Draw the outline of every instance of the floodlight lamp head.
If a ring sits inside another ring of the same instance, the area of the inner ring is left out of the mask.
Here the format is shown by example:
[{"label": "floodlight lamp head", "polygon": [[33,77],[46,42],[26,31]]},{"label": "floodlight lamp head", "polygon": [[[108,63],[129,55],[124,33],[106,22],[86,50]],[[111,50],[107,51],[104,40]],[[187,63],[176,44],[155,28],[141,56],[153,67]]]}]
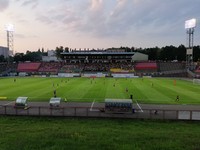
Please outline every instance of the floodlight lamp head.
[{"label": "floodlight lamp head", "polygon": [[186,21],[185,22],[185,29],[189,29],[197,27],[196,26],[196,19],[194,18]]},{"label": "floodlight lamp head", "polygon": [[14,32],[14,25],[12,24],[7,24],[6,27],[6,31],[13,32]]}]

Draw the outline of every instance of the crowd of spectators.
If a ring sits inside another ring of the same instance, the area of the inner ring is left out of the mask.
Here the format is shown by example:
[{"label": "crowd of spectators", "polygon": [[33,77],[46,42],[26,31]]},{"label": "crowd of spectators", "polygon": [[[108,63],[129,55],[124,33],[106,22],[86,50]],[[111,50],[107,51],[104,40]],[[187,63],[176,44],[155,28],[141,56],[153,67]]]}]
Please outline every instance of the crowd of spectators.
[{"label": "crowd of spectators", "polygon": [[[41,64],[37,70],[36,72],[43,73],[55,73],[55,74],[60,72],[61,73],[74,73],[93,72],[122,72],[120,73],[127,72],[133,72],[135,69],[137,73],[137,67],[139,63],[129,62],[124,62],[126,61],[120,62],[103,62],[83,63],[67,63],[63,61],[64,62],[41,62]],[[179,68],[184,68],[182,64],[180,66],[179,64],[181,63],[170,63],[170,64],[165,62],[161,63],[157,62],[141,62],[140,64],[144,65],[141,68],[143,71],[148,73],[149,72],[148,67],[150,67],[151,72],[156,72],[168,70],[172,70],[172,69],[176,70]],[[7,71],[10,72],[17,72],[17,68],[19,64],[15,63],[1,63],[0,66],[0,73]],[[197,70],[197,73],[200,69],[199,66]],[[152,65],[153,63],[153,67],[152,69]],[[169,66],[171,67],[166,67]]]},{"label": "crowd of spectators", "polygon": [[72,72],[108,72],[112,69],[129,70],[135,70],[133,69],[134,67],[132,63],[124,63],[126,62],[118,63],[99,63],[95,62],[93,63],[80,63],[70,64],[66,64],[61,68],[61,72],[69,72],[67,73]]},{"label": "crowd of spectators", "polygon": [[200,67],[199,65],[195,71],[196,73],[200,74]]},{"label": "crowd of spectators", "polygon": [[2,62],[1,64],[0,62],[0,72],[4,72],[5,71],[7,67],[7,63]]},{"label": "crowd of spectators", "polygon": [[10,72],[16,72],[17,70],[17,68],[18,64],[16,63],[8,63],[6,66],[6,70]]},{"label": "crowd of spectators", "polygon": [[58,72],[63,65],[63,63],[61,62],[43,62],[40,67],[38,71],[41,72]]},{"label": "crowd of spectators", "polygon": [[108,71],[108,67],[109,68],[107,63],[89,63],[85,64],[83,71],[84,70],[86,72],[98,72],[96,71],[100,72],[104,72]]},{"label": "crowd of spectators", "polygon": [[84,66],[85,65],[81,64],[75,63],[77,64],[65,64],[61,67],[60,72],[65,73],[71,73],[78,72],[82,72],[84,68]]},{"label": "crowd of spectators", "polygon": [[[50,72],[59,73],[57,72],[66,73],[72,73],[91,72],[108,72],[112,70],[112,69],[129,70],[133,70],[134,66],[133,63],[120,62],[114,63],[97,63],[99,62],[91,63],[74,63],[56,62],[42,62],[38,70],[36,71],[41,72]],[[0,72],[2,72],[6,70],[12,72],[17,72],[18,64],[16,63],[11,63],[9,64],[5,63],[1,63],[0,68]]]}]

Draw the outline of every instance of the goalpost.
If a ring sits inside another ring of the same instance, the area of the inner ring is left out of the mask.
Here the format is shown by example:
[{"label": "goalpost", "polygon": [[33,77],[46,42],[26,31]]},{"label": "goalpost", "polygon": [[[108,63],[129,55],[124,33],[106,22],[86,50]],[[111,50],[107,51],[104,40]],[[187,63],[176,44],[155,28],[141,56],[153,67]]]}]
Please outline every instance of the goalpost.
[{"label": "goalpost", "polygon": [[193,79],[193,84],[195,84],[200,85],[200,79]]}]

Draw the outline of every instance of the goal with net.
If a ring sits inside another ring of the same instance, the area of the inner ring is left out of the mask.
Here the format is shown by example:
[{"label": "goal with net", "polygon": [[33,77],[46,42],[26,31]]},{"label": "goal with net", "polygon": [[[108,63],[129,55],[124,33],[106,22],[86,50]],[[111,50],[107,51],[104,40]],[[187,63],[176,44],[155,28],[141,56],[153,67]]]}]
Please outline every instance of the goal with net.
[{"label": "goal with net", "polygon": [[197,84],[200,85],[200,79],[193,79],[193,84]]}]

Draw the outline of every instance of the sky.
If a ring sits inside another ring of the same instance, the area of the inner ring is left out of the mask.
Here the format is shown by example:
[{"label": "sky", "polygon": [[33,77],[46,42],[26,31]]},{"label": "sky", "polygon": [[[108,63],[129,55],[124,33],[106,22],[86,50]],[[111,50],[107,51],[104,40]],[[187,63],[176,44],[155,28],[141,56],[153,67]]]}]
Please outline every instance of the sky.
[{"label": "sky", "polygon": [[200,45],[200,29],[199,25],[200,19],[200,13],[199,8],[200,4],[200,0],[0,0],[0,46],[7,46],[7,35],[5,29],[6,24],[10,23],[14,25],[14,51],[17,52],[35,51],[42,48],[50,50],[60,46],[79,49],[90,48],[98,49],[123,46],[148,48],[157,46],[162,47],[171,45],[178,46],[182,44],[187,46],[187,35],[184,26],[186,20],[196,18],[197,20],[197,24],[194,35],[194,45]]}]

